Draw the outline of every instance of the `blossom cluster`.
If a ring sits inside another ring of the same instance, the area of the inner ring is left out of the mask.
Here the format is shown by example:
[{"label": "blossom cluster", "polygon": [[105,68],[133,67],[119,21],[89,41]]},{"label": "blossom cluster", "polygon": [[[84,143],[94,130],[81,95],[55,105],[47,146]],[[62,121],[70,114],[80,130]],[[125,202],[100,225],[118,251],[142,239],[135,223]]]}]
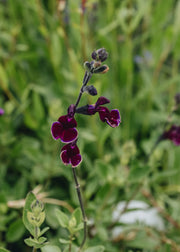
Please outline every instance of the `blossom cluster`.
[{"label": "blossom cluster", "polygon": [[74,117],[76,113],[80,114],[89,115],[93,115],[98,112],[101,121],[105,122],[113,128],[119,126],[120,122],[121,122],[119,110],[118,109],[114,109],[110,111],[106,106],[101,106],[111,102],[107,98],[102,96],[98,98],[96,103],[94,105],[88,104],[82,107],[78,107],[79,102],[83,93],[83,92],[87,92],[91,95],[97,95],[97,89],[92,85],[86,85],[89,81],[93,74],[100,73],[102,74],[107,72],[110,68],[106,65],[102,65],[102,62],[107,59],[108,55],[105,49],[102,48],[92,52],[92,62],[85,62],[85,66],[86,70],[84,77],[82,86],[76,103],[70,105],[67,111],[67,115],[60,116],[58,120],[52,124],[51,131],[52,135],[55,140],[59,139],[66,144],[62,147],[60,155],[62,162],[66,165],[70,164],[73,168],[74,167],[78,166],[82,160],[79,149],[77,145],[78,134],[77,127],[77,122]]}]

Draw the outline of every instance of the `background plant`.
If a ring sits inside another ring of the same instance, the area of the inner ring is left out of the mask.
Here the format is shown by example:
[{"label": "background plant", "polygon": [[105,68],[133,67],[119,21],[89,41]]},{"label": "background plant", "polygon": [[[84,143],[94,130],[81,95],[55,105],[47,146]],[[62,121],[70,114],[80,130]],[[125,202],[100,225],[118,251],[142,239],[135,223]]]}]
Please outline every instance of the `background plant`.
[{"label": "background plant", "polygon": [[[0,1],[0,106],[6,112],[0,118],[0,214],[1,247],[14,251],[29,251],[23,241],[28,235],[21,220],[23,201],[27,193],[38,185],[44,185],[38,194],[45,202],[52,202],[45,205],[46,215],[46,224],[51,229],[46,233],[51,244],[60,246],[59,237],[66,237],[64,228],[60,228],[54,213],[58,202],[62,211],[67,213],[78,206],[72,183],[71,171],[60,164],[58,155],[60,147],[54,143],[49,130],[53,121],[57,120],[57,110],[59,115],[66,113],[66,108],[77,95],[83,78],[83,62],[87,60],[91,52],[96,48],[105,47],[110,54],[107,63],[111,68],[104,78],[94,77],[93,82],[98,92],[113,101],[113,107],[119,108],[123,120],[118,133],[100,123],[98,116],[82,118],[77,117],[81,139],[79,143],[84,160],[78,173],[82,187],[88,216],[92,221],[89,236],[89,247],[104,243],[105,251],[126,251],[138,248],[144,251],[179,251],[179,177],[180,149],[170,141],[161,141],[146,164],[144,164],[145,156],[149,154],[157,139],[163,131],[174,103],[174,95],[179,92],[179,54],[180,48],[178,39],[180,30],[179,12],[180,6],[179,1],[143,1],[139,0],[125,1],[68,1],[68,6],[63,7],[63,1],[8,1]],[[112,222],[112,211],[120,201],[132,202],[132,199],[142,200],[158,208],[165,224],[165,231],[161,232],[153,228],[147,228],[141,225],[131,225],[127,227],[125,234],[114,240],[110,238],[112,227],[120,224]],[[170,118],[172,124],[179,125],[179,115],[176,111]],[[83,96],[82,102],[96,103],[96,98]],[[142,188],[142,180],[145,184]]]}]

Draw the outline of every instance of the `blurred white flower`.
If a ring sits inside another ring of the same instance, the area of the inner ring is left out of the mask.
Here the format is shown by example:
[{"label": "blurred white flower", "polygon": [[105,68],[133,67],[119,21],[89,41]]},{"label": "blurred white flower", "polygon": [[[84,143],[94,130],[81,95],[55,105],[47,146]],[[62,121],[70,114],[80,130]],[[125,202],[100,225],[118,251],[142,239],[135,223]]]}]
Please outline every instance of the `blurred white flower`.
[{"label": "blurred white flower", "polygon": [[[159,214],[158,213],[157,209],[153,207],[151,207],[146,203],[142,201],[134,200],[133,200],[128,204],[127,211],[128,212],[122,213],[126,205],[126,201],[119,202],[112,214],[112,218],[113,222],[115,222],[125,224],[134,224],[138,223],[142,224],[146,226],[153,227],[162,232],[165,228],[163,220]],[[115,227],[112,231],[112,237],[114,238],[118,236],[119,234],[123,232],[123,226],[118,226],[120,227]]]}]

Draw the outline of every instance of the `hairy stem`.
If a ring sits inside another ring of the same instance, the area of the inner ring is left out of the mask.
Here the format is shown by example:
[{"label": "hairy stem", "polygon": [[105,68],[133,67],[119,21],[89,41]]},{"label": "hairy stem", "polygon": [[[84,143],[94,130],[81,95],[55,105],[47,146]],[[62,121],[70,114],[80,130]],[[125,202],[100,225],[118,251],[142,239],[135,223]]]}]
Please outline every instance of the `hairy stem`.
[{"label": "hairy stem", "polygon": [[74,176],[75,185],[77,193],[80,206],[83,218],[84,226],[84,235],[83,240],[80,246],[79,250],[80,252],[83,247],[85,243],[87,236],[87,218],[85,212],[84,205],[82,199],[80,188],[80,183],[79,185],[78,181],[75,168],[73,167],[72,166],[73,178]]}]

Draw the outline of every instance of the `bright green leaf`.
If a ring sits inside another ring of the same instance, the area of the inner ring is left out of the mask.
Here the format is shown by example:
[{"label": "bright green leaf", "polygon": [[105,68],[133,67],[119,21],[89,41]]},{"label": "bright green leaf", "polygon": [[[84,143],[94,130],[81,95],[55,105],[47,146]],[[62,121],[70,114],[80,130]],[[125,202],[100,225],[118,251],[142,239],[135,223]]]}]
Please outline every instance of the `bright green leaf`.
[{"label": "bright green leaf", "polygon": [[67,215],[60,210],[58,209],[55,210],[55,212],[57,217],[58,223],[59,221],[60,226],[67,228],[68,228],[69,224],[69,219]]},{"label": "bright green leaf", "polygon": [[45,245],[45,246],[41,248],[41,252],[61,252],[61,249],[58,247],[54,245]]},{"label": "bright green leaf", "polygon": [[43,228],[40,232],[39,236],[41,236],[50,229],[48,228],[50,227],[47,227]]},{"label": "bright green leaf", "polygon": [[10,251],[0,247],[0,252],[10,252]]},{"label": "bright green leaf", "polygon": [[34,226],[29,222],[28,217],[28,212],[29,212],[33,211],[31,209],[31,205],[36,198],[34,194],[31,192],[29,192],[26,198],[25,204],[23,212],[23,222],[25,226],[34,237]]},{"label": "bright green leaf", "polygon": [[68,244],[72,241],[64,239],[60,238],[59,241],[60,243],[64,244]]}]

